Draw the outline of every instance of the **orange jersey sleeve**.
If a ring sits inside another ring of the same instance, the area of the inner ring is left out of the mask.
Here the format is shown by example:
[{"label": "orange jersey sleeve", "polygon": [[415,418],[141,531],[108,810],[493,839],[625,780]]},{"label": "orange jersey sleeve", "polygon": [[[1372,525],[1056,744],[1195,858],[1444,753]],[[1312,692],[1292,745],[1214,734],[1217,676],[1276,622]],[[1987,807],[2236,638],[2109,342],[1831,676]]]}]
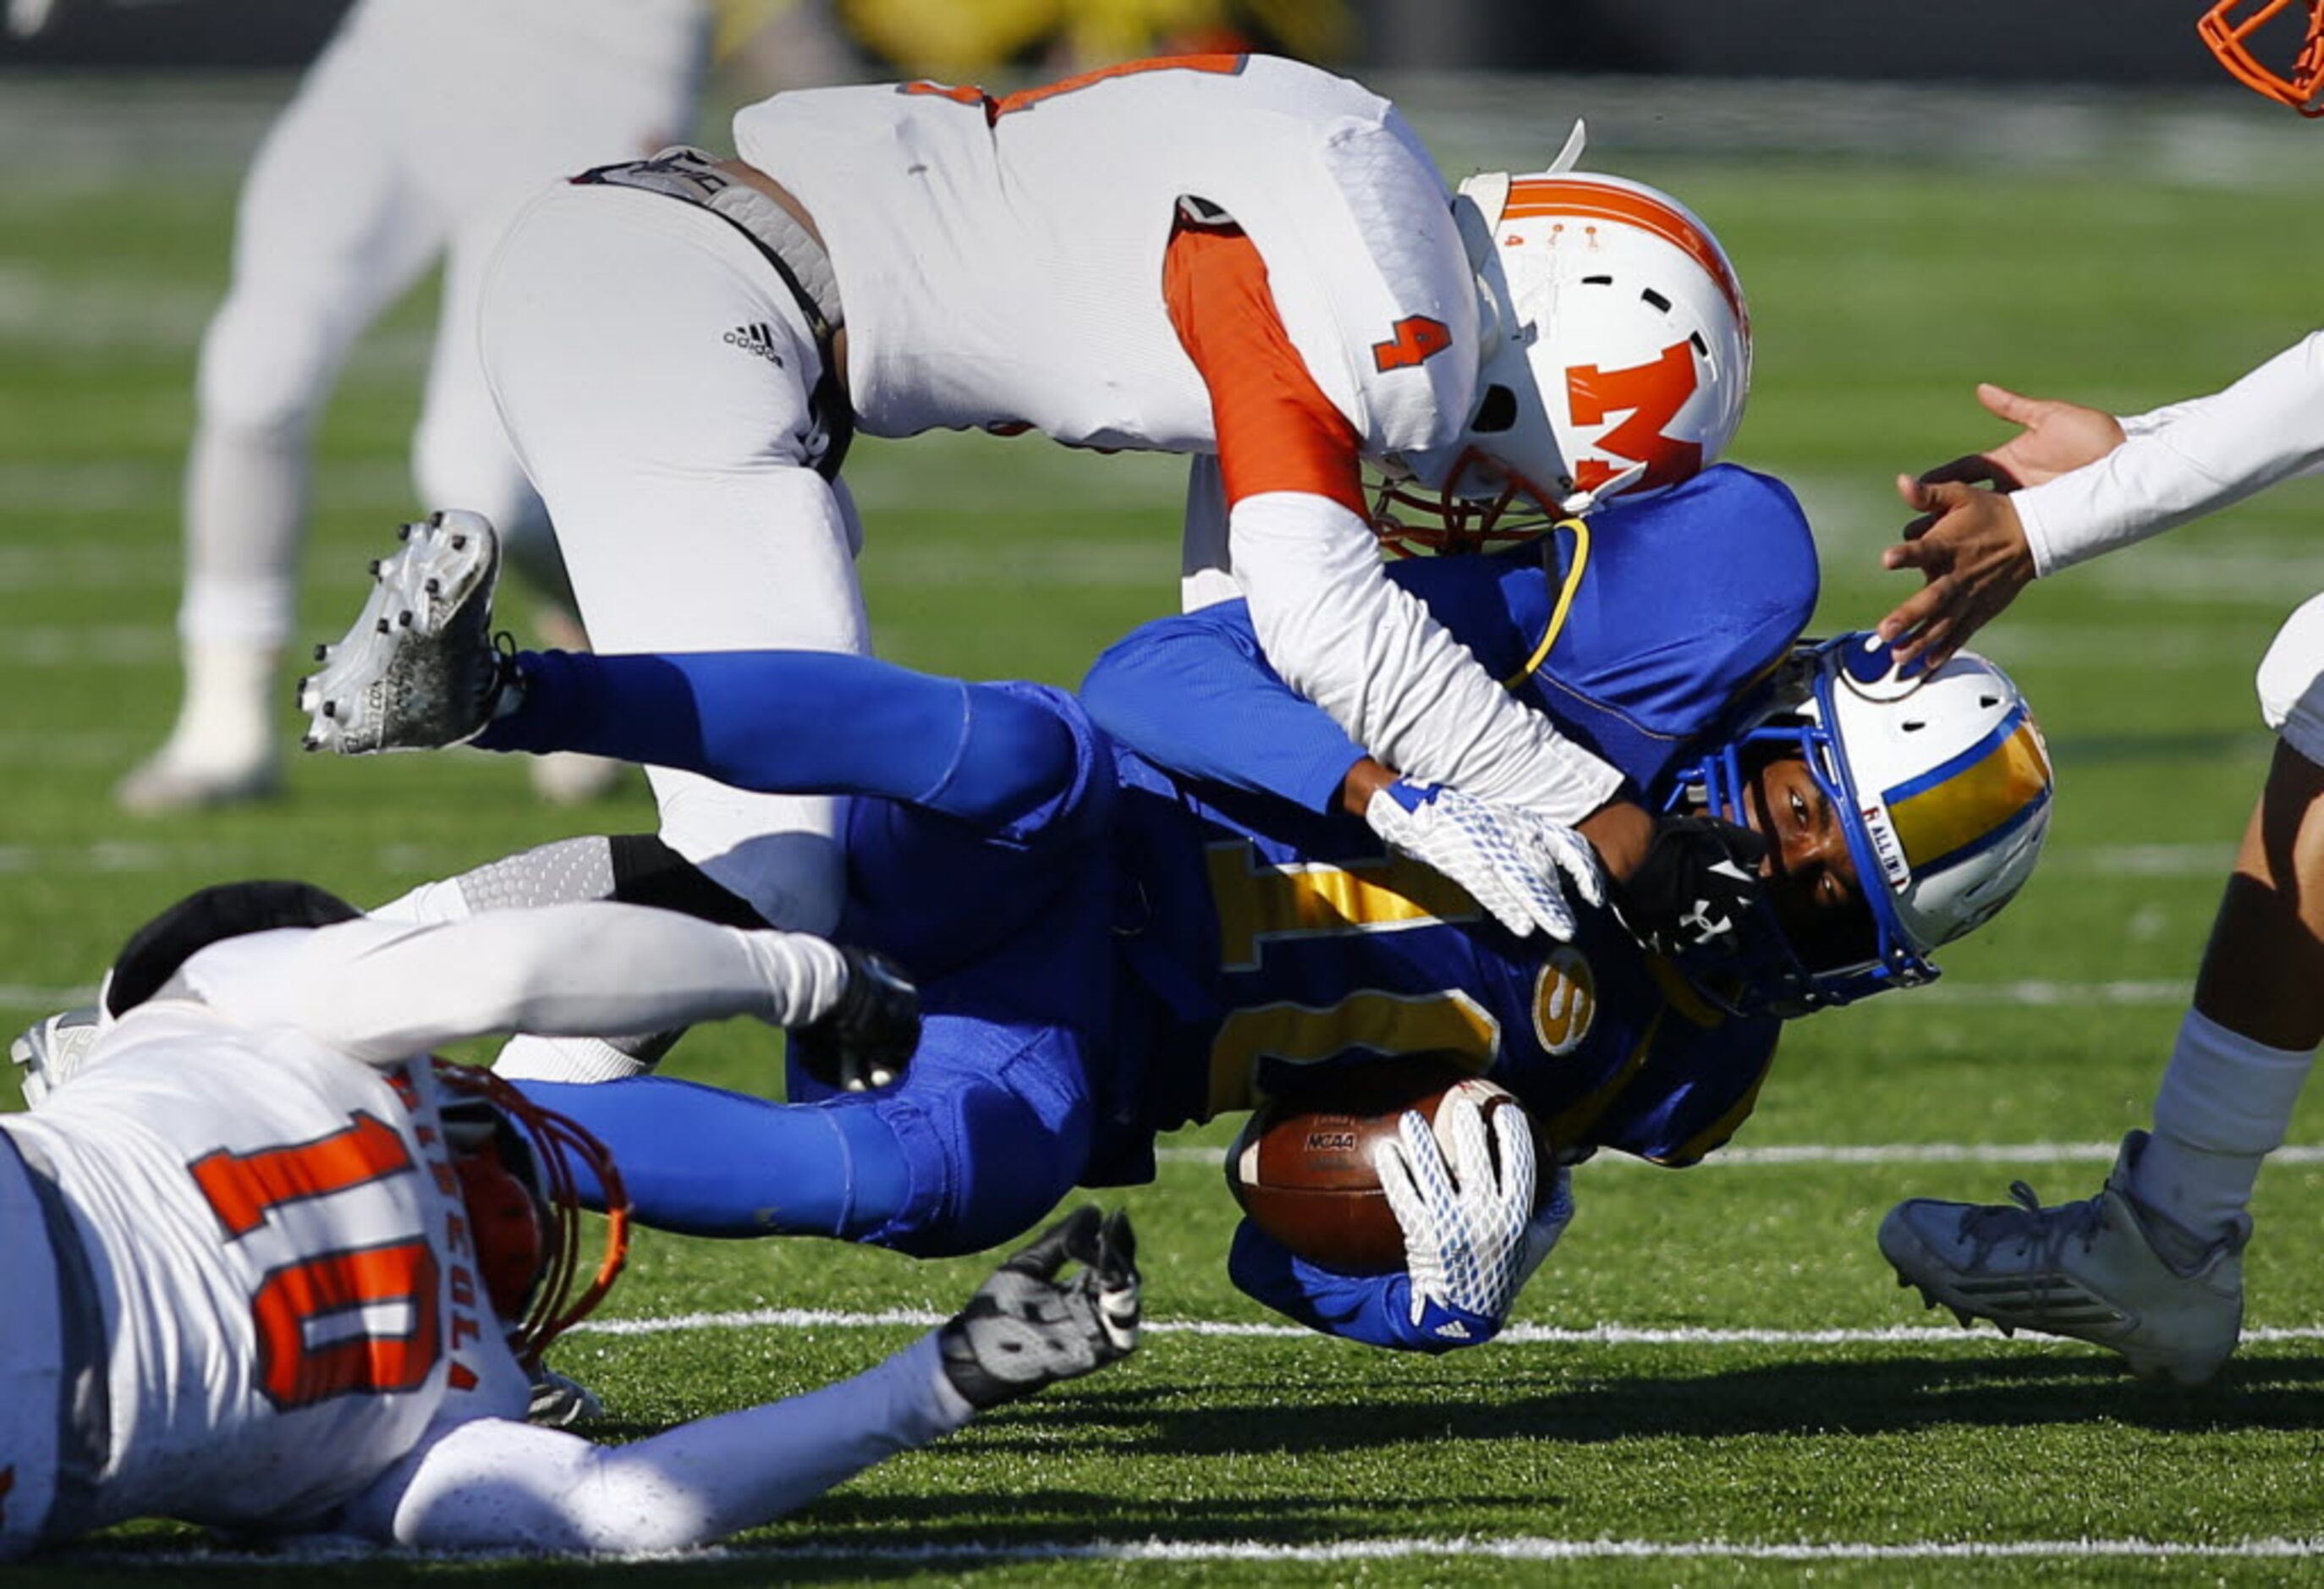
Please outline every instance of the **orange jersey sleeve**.
[{"label": "orange jersey sleeve", "polygon": [[1174,236],[1166,253],[1163,276],[1166,304],[1180,343],[1201,374],[1209,393],[1221,467],[1229,505],[1269,492],[1300,492],[1323,496],[1364,517],[1359,438],[1354,427],[1316,384],[1280,322],[1259,250],[1238,227],[1184,227]]}]

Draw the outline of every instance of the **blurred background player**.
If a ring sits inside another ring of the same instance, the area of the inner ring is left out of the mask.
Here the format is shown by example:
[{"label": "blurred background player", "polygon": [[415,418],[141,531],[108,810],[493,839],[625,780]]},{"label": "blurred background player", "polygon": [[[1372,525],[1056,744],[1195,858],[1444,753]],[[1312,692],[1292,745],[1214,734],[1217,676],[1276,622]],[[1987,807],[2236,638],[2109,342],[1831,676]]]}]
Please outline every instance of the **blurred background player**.
[{"label": "blurred background player", "polygon": [[[598,161],[647,152],[691,130],[709,23],[703,0],[358,0],[267,135],[245,179],[237,210],[232,282],[201,343],[197,420],[184,487],[186,567],[179,624],[184,679],[180,714],[163,746],[123,778],[116,797],[132,811],[158,812],[261,798],[278,789],[276,662],[295,619],[299,553],[307,517],[312,432],[347,353],[361,333],[432,265],[443,263],[443,296],[411,457],[419,498],[474,507],[508,527],[514,557],[553,592],[562,584],[547,522],[504,438],[475,353],[477,284],[511,216],[543,183]],[[607,770],[567,760],[536,779],[545,795],[576,799],[604,786]],[[549,598],[543,627],[560,643],[579,643],[579,632]]]},{"label": "blurred background player", "polygon": [[[335,657],[313,729],[336,750],[469,741],[499,751],[582,746],[763,788],[849,794],[847,940],[887,953],[922,984],[925,1037],[896,1086],[841,1093],[792,1054],[786,1104],[661,1078],[530,1089],[651,1166],[631,1178],[641,1212],[696,1234],[824,1234],[929,1255],[974,1251],[1019,1234],[1074,1187],[1151,1179],[1156,1132],[1248,1108],[1290,1081],[1383,1055],[1449,1054],[1514,1092],[1555,1154],[1611,1150],[1684,1166],[1723,1143],[1752,1109],[1786,1017],[1933,976],[1932,951],[1992,916],[2030,873],[2046,828],[2051,778],[2023,698],[1996,670],[1964,657],[1932,678],[1895,679],[1879,649],[1793,646],[1816,600],[1814,547],[1797,503],[1776,481],[1722,465],[1504,556],[1412,559],[1391,570],[1524,703],[1616,763],[1658,810],[1757,828],[1769,901],[1714,950],[1666,940],[1649,954],[1600,898],[1536,900],[1549,930],[1520,937],[1432,869],[1383,850],[1361,813],[1397,779],[1268,669],[1241,603],[1148,624],[1106,653],[1075,697],[1033,683],[966,684],[856,658],[796,652],[520,658],[512,679],[485,642],[484,580],[456,580],[465,605],[433,633],[374,598]],[[1536,1219],[1534,1137],[1517,1130],[1489,1185],[1438,1163],[1405,1227],[1409,1264],[1395,1276],[1335,1274],[1247,1226],[1235,1239],[1232,1275],[1253,1296],[1313,1326],[1384,1346],[1436,1350],[1489,1340],[1571,1210],[1563,1184]],[[419,901],[452,915],[493,909],[495,866]],[[1469,843],[1510,843],[1489,812],[1463,810]]]},{"label": "blurred background player", "polygon": [[619,1268],[619,1225],[594,1280],[577,1264],[571,1186],[613,1174],[595,1141],[475,1070],[429,1060],[428,1049],[517,1024],[557,1029],[742,1015],[783,1024],[815,1020],[839,998],[844,975],[831,945],[613,904],[512,912],[431,929],[377,922],[307,885],[261,882],[204,890],[140,930],[107,976],[102,1008],[45,1021],[15,1046],[34,1108],[0,1119],[0,1245],[11,1317],[0,1406],[6,1459],[0,1559],[138,1517],[161,1516],[263,1534],[328,1533],[420,1548],[630,1553],[687,1548],[772,1520],[872,1463],[959,1427],[980,1409],[1116,1362],[1136,1345],[1139,1293],[1128,1222],[1084,1208],[1007,1261],[959,1316],[869,1372],[813,1393],[694,1422],[613,1448],[522,1421],[540,1349],[595,1304]]},{"label": "blurred background player", "polygon": [[[2279,736],[2269,774],[2246,830],[2153,1108],[2153,1130],[2128,1132],[2107,1183],[2094,1198],[2044,1207],[2021,1181],[2007,1206],[1911,1199],[1888,1215],[1879,1242],[1901,1279],[1964,1316],[2111,1346],[2138,1372],[2194,1384],[2212,1377],[2237,1344],[2243,1307],[2241,1253],[2252,1230],[2247,1207],[2264,1158],[2281,1144],[2324,1031],[2324,596],[2292,614],[2261,661],[2256,682],[2264,720]],[[2020,430],[2002,445],[1897,483],[1906,503],[1922,513],[1884,558],[1887,568],[1920,569],[1928,584],[1881,622],[1901,654],[1935,661],[1951,652],[2035,578],[2210,513],[2324,462],[2324,332],[2310,336],[2223,391],[2127,418],[1984,384],[1979,401]],[[2308,3],[2304,42],[2290,71],[2267,66],[2251,46],[2251,32],[2283,5],[2226,0],[2203,16],[2201,35],[2241,82],[2312,115],[2324,91],[2324,4]]]}]

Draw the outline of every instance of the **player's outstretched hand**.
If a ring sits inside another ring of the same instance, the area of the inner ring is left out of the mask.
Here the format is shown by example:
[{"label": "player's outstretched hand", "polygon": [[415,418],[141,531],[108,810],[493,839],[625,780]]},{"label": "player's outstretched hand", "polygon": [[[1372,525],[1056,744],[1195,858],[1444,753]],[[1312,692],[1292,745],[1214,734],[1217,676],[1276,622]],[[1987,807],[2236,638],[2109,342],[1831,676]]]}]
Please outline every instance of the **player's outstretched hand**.
[{"label": "player's outstretched hand", "polygon": [[873,952],[838,945],[847,970],[846,986],[834,1007],[814,1021],[791,1030],[789,1036],[795,1056],[807,1074],[824,1084],[854,1093],[887,1086],[900,1079],[918,1045],[922,1028],[918,990],[893,964]]},{"label": "player's outstretched hand", "polygon": [[1368,825],[1390,847],[1428,865],[1460,884],[1506,928],[1521,937],[1538,930],[1560,941],[1572,939],[1577,924],[1569,892],[1592,905],[1602,903],[1606,893],[1595,850],[1580,834],[1531,813],[1477,799],[1453,789],[1399,778],[1376,790],[1363,808]]},{"label": "player's outstretched hand", "polygon": [[1713,817],[1680,817],[1660,818],[1643,862],[1623,883],[1615,904],[1625,924],[1641,946],[1664,956],[1734,944],[1748,928],[1754,907],[1766,886],[1759,869],[1769,850],[1766,840],[1748,827]]},{"label": "player's outstretched hand", "polygon": [[[1138,1345],[1141,1321],[1140,1279],[1135,1261],[1136,1242],[1126,1211],[1102,1217],[1096,1206],[1085,1204],[1005,1261],[960,1312],[937,1331],[945,1377],[964,1399],[981,1410],[1037,1391],[1051,1384],[1085,1375],[1129,1355]],[[1070,1278],[1062,1275],[1068,1262],[1081,1266]]]},{"label": "player's outstretched hand", "polygon": [[1904,540],[1883,552],[1885,568],[1920,570],[1925,585],[1880,621],[1877,633],[1894,646],[1898,661],[1938,667],[2015,598],[2036,573],[2033,555],[2010,491],[2043,484],[2106,456],[2125,439],[2119,422],[2103,411],[2055,400],[2032,398],[1985,383],[1977,394],[1988,411],[2022,428],[2006,444],[1896,481],[1901,499],[1919,516],[1904,528]]},{"label": "player's outstretched hand", "polygon": [[1405,1112],[1396,1138],[1378,1142],[1373,1166],[1405,1238],[1413,1326],[1448,1343],[1474,1343],[1499,1331],[1528,1271],[1528,1234],[1538,1187],[1537,1155],[1530,1125],[1522,1108],[1507,1103],[1494,1110],[1489,1124],[1476,1101],[1455,1090],[1439,1105],[1438,1124],[1452,1143],[1449,1157],[1427,1119],[1416,1111]]}]

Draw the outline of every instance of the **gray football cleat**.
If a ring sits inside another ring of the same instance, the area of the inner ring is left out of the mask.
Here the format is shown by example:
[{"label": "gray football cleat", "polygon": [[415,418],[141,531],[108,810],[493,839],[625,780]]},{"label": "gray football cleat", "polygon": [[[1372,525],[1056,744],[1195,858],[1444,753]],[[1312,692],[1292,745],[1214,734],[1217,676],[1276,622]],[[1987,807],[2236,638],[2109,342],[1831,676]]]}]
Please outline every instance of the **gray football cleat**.
[{"label": "gray football cleat", "polygon": [[2242,1313],[2241,1252],[2250,1235],[2250,1221],[2242,1215],[2226,1236],[2206,1241],[2138,1200],[2130,1189],[2133,1170],[2148,1141],[2147,1132],[2127,1134],[2106,1187],[2092,1199],[2043,1207],[2024,1181],[2012,1186],[2014,1203],[1996,1206],[1913,1198],[1892,1208],[1878,1230],[1879,1245],[1904,1286],[1917,1286],[1928,1306],[1947,1305],[1966,1326],[1974,1318],[1988,1318],[2008,1335],[2019,1328],[2090,1342],[2119,1353],[2135,1373],[2194,1386],[2212,1378],[2237,1345]]},{"label": "gray football cleat", "polygon": [[543,1365],[533,1370],[526,1421],[535,1426],[563,1429],[602,1418],[605,1415],[602,1400],[593,1391],[572,1378]]},{"label": "gray football cleat", "polygon": [[317,648],[320,670],[300,682],[297,703],[311,718],[304,748],[353,755],[388,750],[433,748],[469,740],[488,724],[510,679],[512,662],[491,637],[492,601],[501,563],[497,534],[484,516],[451,510],[401,528],[402,549],[371,566],[374,585],[355,623],[338,644]]},{"label": "gray football cleat", "polygon": [[53,1014],[23,1031],[10,1044],[9,1058],[15,1066],[27,1108],[39,1108],[50,1095],[83,1068],[99,1034],[100,1012],[96,1006],[85,1006]]}]

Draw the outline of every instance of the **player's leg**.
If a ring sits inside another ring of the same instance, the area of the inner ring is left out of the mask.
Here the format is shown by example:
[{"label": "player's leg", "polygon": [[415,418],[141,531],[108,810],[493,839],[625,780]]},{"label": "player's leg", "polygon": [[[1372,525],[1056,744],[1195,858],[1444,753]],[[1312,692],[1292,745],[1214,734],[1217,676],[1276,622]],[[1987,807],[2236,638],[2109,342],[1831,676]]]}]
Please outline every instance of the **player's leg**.
[{"label": "player's leg", "polygon": [[2131,1132],[2107,1186],[2095,1199],[2037,1210],[2021,1184],[2020,1206],[1987,1207],[1916,1198],[1891,1211],[1880,1239],[1901,1280],[1969,1316],[2093,1341],[2119,1350],[2135,1369],[2195,1383],[2210,1377],[2236,1347],[2242,1313],[2240,1253],[2251,1229],[2246,1207],[2264,1156],[2281,1144],[2324,1031],[2324,596],[2308,602],[2283,627],[2259,670],[2263,715],[2282,737],[2246,832],[2154,1107],[2153,1132]]},{"label": "player's leg", "polygon": [[[853,527],[831,486],[805,462],[821,436],[807,400],[820,357],[786,291],[747,241],[719,217],[654,194],[573,187],[542,196],[512,230],[485,285],[481,321],[484,363],[513,443],[550,511],[584,619],[596,645],[607,651],[801,649],[862,652],[869,645],[853,567]],[[841,892],[835,806],[828,797],[746,794],[686,772],[651,773],[667,843],[778,925],[826,931],[838,917]],[[764,328],[764,337],[735,336],[737,326]]]},{"label": "player's leg", "polygon": [[689,1234],[730,1238],[799,1233],[862,1242],[928,1257],[977,1251],[1027,1230],[1075,1184],[1089,1150],[1093,1113],[1080,1039],[1065,1028],[937,1014],[928,1017],[919,1053],[901,1084],[875,1093],[837,1095],[813,1103],[782,1104],[673,1078],[644,1077],[598,1085],[522,1081],[527,1095],[591,1131],[611,1151],[641,1223]]},{"label": "player's leg", "polygon": [[[529,587],[532,628],[548,646],[571,651],[587,650],[587,641],[545,506],[527,478],[504,433],[478,357],[476,317],[483,274],[512,217],[542,183],[512,197],[497,193],[456,229],[445,259],[441,308],[413,445],[413,468],[420,500],[438,508],[461,507],[484,514],[500,532],[509,568]],[[556,804],[580,803],[609,793],[623,776],[620,766],[603,758],[563,753],[540,758],[528,768],[536,794]]]},{"label": "player's leg", "polygon": [[186,483],[186,581],[178,620],[186,679],[179,717],[164,747],[123,780],[118,797],[132,808],[153,810],[253,797],[274,783],[274,664],[293,621],[312,423],[352,342],[383,306],[412,282],[442,242],[439,223],[410,202],[392,140],[381,134],[394,99],[379,92],[385,68],[350,47],[346,34],[320,60],[268,135],[244,185],[237,213],[232,287],[203,337],[198,381],[198,416]]}]

